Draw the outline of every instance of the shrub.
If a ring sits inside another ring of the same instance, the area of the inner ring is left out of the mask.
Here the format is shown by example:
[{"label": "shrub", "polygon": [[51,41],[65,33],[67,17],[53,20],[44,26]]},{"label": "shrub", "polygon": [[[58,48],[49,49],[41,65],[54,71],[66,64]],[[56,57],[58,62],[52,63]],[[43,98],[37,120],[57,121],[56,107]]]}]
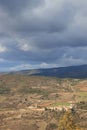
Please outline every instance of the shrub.
[{"label": "shrub", "polygon": [[57,128],[58,126],[57,125],[53,123],[49,123],[46,128],[46,130],[53,130]]},{"label": "shrub", "polygon": [[0,87],[0,94],[6,94],[10,93],[10,89],[5,87]]},{"label": "shrub", "polygon": [[78,116],[75,112],[74,114],[72,110],[67,110],[69,111],[65,111],[65,112],[60,118],[59,123],[58,127],[59,125],[58,130],[83,130],[77,125],[76,121],[76,119]]}]

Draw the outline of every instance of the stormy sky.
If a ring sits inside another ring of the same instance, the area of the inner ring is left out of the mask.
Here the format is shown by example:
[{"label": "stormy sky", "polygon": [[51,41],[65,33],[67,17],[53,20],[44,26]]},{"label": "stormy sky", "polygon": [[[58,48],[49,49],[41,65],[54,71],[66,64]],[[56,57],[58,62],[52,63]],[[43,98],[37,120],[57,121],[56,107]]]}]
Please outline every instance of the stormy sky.
[{"label": "stormy sky", "polygon": [[47,68],[65,66],[87,64],[87,0],[0,0],[0,71],[9,71],[25,69]]}]

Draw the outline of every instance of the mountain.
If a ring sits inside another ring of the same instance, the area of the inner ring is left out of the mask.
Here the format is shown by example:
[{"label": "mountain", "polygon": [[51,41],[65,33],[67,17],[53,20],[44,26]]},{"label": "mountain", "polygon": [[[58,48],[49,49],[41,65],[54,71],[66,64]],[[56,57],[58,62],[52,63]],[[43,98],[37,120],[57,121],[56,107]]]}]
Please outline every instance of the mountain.
[{"label": "mountain", "polygon": [[83,78],[87,78],[87,65],[80,65],[78,66],[74,66],[64,67],[52,68],[44,69],[40,69],[26,70],[19,71],[15,72],[11,72],[10,74],[19,74],[24,75],[39,76],[49,76],[63,78],[78,78],[82,79]]}]

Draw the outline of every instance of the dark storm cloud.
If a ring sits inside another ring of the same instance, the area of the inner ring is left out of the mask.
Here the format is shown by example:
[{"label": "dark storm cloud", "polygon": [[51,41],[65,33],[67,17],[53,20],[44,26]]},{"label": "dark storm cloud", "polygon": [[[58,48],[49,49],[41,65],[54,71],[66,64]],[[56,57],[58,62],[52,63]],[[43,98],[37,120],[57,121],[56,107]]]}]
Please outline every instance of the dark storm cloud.
[{"label": "dark storm cloud", "polygon": [[[42,10],[40,7],[40,9],[36,9],[33,11],[27,13],[27,11],[25,14],[21,15],[20,19],[18,20],[20,21],[17,25],[16,30],[20,32],[31,33],[35,33],[39,32],[41,33],[46,32],[44,33],[60,32],[66,29],[69,23],[72,19],[73,15],[73,11],[72,11],[71,10],[70,8],[66,7],[61,7],[61,9],[59,10],[55,9],[55,8],[51,10],[50,8],[46,9],[43,8],[46,8],[42,6]],[[69,14],[70,10],[71,12],[71,14],[70,12]]]},{"label": "dark storm cloud", "polygon": [[[0,0],[0,62],[5,62],[5,60],[7,60],[11,62],[15,61],[18,64],[22,62],[26,64],[32,63],[36,64],[36,66],[40,64],[41,68],[43,66],[64,66],[69,65],[82,64],[86,63],[87,56],[87,35],[86,37],[87,31],[87,1],[85,0],[74,0],[76,1],[68,0],[54,0],[56,1],[50,0]],[[25,65],[23,64],[19,66],[23,67]],[[56,64],[51,64],[54,63]]]},{"label": "dark storm cloud", "polygon": [[14,14],[19,15],[17,14],[22,12],[21,11],[27,7],[28,4],[28,9],[34,8],[35,7],[39,5],[40,3],[41,5],[42,0],[0,0],[0,6],[3,10],[7,11],[11,14],[13,15]]}]

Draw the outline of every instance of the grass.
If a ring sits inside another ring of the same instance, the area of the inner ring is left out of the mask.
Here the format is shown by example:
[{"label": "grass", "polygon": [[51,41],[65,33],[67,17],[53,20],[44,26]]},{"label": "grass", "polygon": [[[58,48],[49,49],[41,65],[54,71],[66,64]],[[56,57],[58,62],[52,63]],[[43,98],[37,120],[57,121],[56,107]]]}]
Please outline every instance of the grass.
[{"label": "grass", "polygon": [[58,102],[53,104],[52,103],[51,107],[62,106],[69,106],[71,104],[67,102]]},{"label": "grass", "polygon": [[87,92],[80,92],[79,95],[82,96],[87,96]]},{"label": "grass", "polygon": [[80,92],[76,95],[78,95],[78,100],[81,101],[87,101],[87,92]]}]

